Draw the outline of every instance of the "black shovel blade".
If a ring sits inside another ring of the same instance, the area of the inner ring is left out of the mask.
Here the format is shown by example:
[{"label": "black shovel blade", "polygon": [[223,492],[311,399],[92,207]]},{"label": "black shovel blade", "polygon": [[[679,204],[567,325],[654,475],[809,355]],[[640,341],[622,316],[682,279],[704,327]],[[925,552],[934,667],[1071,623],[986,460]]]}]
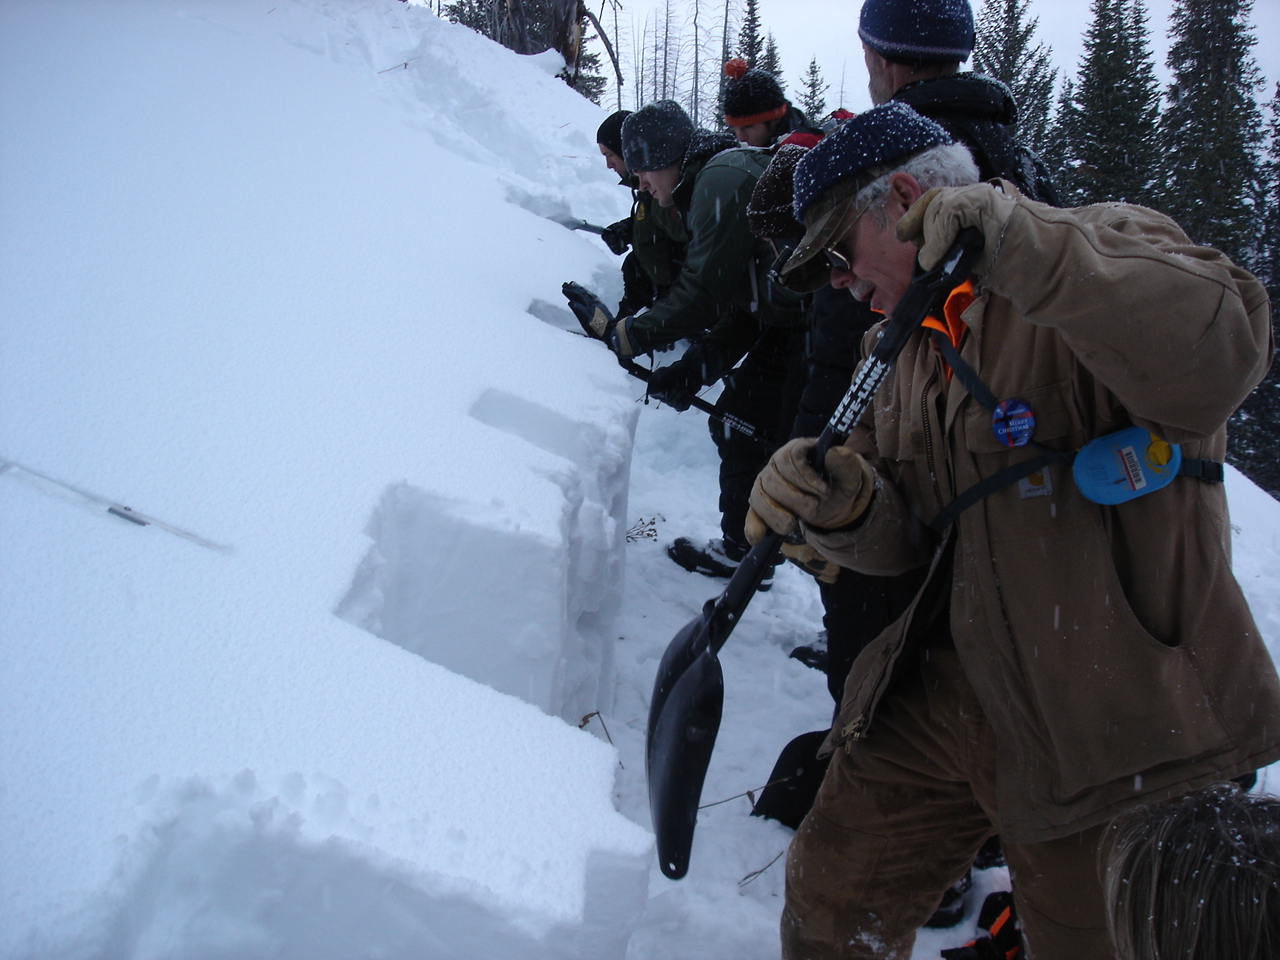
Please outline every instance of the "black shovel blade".
[{"label": "black shovel blade", "polygon": [[660,867],[664,875],[673,880],[682,878],[687,872],[701,792],[721,720],[724,691],[721,667],[717,655],[705,646],[679,673],[667,675],[673,678],[660,704],[655,689],[655,701],[650,710],[646,763],[650,808]]},{"label": "black shovel blade", "polygon": [[689,667],[709,645],[709,626],[715,601],[711,599],[704,604],[702,613],[692,619],[679,631],[665,650],[656,675],[650,705],[647,736],[650,750],[653,742],[656,723],[675,684]]}]

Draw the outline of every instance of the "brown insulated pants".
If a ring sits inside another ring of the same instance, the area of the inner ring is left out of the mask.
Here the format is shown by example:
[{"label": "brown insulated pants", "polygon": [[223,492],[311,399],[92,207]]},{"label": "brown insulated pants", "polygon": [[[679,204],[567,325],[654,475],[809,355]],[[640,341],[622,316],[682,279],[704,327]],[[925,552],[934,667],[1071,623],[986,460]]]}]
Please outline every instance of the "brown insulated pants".
[{"label": "brown insulated pants", "polygon": [[[916,932],[937,907],[943,893],[965,873],[983,842],[1000,828],[995,798],[996,739],[951,646],[930,643],[897,681],[879,708],[869,737],[837,751],[811,811],[800,827],[789,849],[782,934],[784,960],[909,959]],[[1055,841],[1030,844],[1003,843],[1019,917],[1031,960],[1113,960],[1097,868],[1097,846],[1105,828],[1099,827]]]}]

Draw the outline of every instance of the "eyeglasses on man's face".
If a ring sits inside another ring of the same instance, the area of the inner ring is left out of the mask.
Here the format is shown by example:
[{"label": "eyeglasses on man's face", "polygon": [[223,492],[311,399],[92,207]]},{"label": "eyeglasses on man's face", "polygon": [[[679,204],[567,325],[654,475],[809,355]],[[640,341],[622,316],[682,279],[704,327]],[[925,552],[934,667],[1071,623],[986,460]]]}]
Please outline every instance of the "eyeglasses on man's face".
[{"label": "eyeglasses on man's face", "polygon": [[871,200],[867,200],[844,228],[838,232],[836,237],[829,246],[825,247],[822,252],[827,262],[832,269],[846,272],[852,272],[852,261],[837,248],[855,229],[859,221],[869,208]]}]

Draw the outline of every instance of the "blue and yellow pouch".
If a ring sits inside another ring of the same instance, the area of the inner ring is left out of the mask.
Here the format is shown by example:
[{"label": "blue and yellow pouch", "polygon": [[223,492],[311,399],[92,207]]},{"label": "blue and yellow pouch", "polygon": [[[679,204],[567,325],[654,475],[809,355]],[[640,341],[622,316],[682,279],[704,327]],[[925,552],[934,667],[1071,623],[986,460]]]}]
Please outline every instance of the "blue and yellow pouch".
[{"label": "blue and yellow pouch", "polygon": [[1119,504],[1156,491],[1169,484],[1179,473],[1182,463],[1182,453],[1179,446],[1160,439],[1145,428],[1135,426],[1093,440],[1078,451],[1072,465],[1073,478],[1080,492],[1089,500],[1104,505]]}]

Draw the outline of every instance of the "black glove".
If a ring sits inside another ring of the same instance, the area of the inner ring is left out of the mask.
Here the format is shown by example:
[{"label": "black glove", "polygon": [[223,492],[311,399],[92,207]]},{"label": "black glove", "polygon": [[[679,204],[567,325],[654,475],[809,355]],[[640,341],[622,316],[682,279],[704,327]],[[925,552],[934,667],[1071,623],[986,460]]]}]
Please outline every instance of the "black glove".
[{"label": "black glove", "polygon": [[621,255],[625,253],[632,243],[632,222],[630,216],[604,228],[600,235],[604,242],[615,255]]},{"label": "black glove", "polygon": [[616,323],[613,315],[596,296],[580,284],[570,281],[562,284],[562,290],[572,311],[578,319],[585,333],[594,339],[608,342],[608,330]]},{"label": "black glove", "polygon": [[627,335],[628,317],[616,318],[594,294],[575,282],[565,282],[562,286],[562,291],[587,336],[604,342],[620,359],[629,360],[635,355]]},{"label": "black glove", "polygon": [[681,412],[689,408],[693,399],[703,386],[701,364],[689,361],[686,357],[670,365],[656,369],[651,373],[648,383],[648,394],[658,400]]}]

